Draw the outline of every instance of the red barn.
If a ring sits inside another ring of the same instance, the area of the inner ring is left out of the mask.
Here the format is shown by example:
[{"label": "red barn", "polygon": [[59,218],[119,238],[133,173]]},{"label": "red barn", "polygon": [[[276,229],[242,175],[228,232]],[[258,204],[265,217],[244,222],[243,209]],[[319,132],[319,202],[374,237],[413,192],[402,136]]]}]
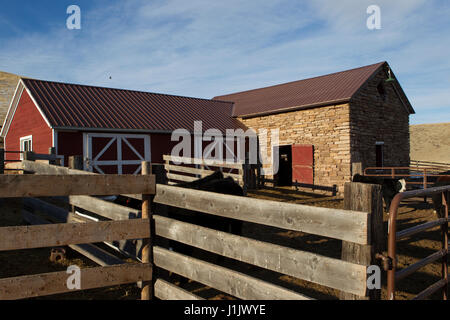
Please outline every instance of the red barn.
[{"label": "red barn", "polygon": [[[223,132],[227,129],[247,129],[244,125],[232,116],[233,103],[228,102],[125,90],[53,82],[21,78],[7,114],[1,134],[4,139],[5,151],[30,151],[47,154],[50,147],[55,147],[57,155],[64,155],[66,164],[68,156],[83,154],[85,169],[100,173],[118,173],[131,174],[140,172],[140,165],[143,160],[161,164],[163,154],[170,154],[173,146],[179,142],[171,142],[171,132],[180,128],[193,132],[195,121],[202,121],[203,131],[214,128]],[[7,153],[6,160],[13,160],[17,155]]]}]

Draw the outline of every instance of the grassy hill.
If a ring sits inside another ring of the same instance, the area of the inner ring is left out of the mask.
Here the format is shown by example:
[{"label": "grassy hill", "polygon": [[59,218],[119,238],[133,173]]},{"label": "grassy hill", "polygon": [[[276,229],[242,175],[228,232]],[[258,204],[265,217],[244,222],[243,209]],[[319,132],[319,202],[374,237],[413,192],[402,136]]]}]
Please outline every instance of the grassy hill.
[{"label": "grassy hill", "polygon": [[410,137],[411,151],[411,160],[432,161],[437,162],[450,163],[450,123],[443,123],[439,124],[433,124],[411,125],[410,129],[411,139]]},{"label": "grassy hill", "polygon": [[[17,75],[4,72],[0,72],[0,127],[2,126],[7,113],[10,102],[13,95],[17,86],[19,78]],[[2,138],[0,138],[0,146],[4,145],[3,144]]]}]

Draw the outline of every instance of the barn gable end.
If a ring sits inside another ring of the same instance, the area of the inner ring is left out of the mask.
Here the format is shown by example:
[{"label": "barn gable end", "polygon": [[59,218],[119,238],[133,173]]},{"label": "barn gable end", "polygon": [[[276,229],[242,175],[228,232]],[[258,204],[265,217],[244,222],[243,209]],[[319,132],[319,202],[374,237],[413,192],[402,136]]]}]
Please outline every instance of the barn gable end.
[{"label": "barn gable end", "polygon": [[[361,162],[363,167],[374,166],[380,163],[385,166],[409,166],[409,117],[414,111],[399,83],[395,81],[386,82],[389,76],[395,77],[386,61],[376,64],[323,76],[289,83],[222,96],[215,98],[235,102],[234,112],[245,125],[255,130],[264,129],[280,129],[279,145],[284,154],[279,157],[280,165],[286,160],[292,171],[292,181],[301,178],[303,183],[312,181],[316,185],[330,186],[336,184],[342,193],[344,184],[352,179],[352,163]],[[294,163],[294,149],[313,150],[312,178],[309,166]],[[278,173],[278,180],[288,170]]]},{"label": "barn gable end", "polygon": [[352,162],[361,162],[364,168],[377,166],[377,152],[382,153],[382,165],[387,167],[392,166],[409,166],[410,160],[409,119],[410,114],[414,112],[398,81],[386,81],[388,78],[388,70],[389,66],[386,64],[364,85],[352,99],[350,104],[351,140],[351,148]]},{"label": "barn gable end", "polygon": [[[5,120],[5,125],[2,132],[4,139],[5,149],[12,151],[20,151],[20,139],[24,137],[32,137],[32,148],[34,152],[47,154],[53,143],[52,130],[35,104],[32,98],[26,90],[18,90],[13,100],[17,99],[17,105],[12,105]],[[6,154],[6,160],[14,160],[18,158],[17,155],[11,154]]]}]

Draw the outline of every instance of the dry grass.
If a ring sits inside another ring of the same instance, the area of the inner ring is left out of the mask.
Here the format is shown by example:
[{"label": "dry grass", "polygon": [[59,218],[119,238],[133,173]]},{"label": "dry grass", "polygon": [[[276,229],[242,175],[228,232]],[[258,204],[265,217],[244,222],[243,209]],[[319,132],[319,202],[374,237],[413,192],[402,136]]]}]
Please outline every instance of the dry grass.
[{"label": "dry grass", "polygon": [[411,159],[414,160],[429,161],[446,163],[450,163],[450,123],[443,123],[439,124],[432,124],[414,125],[410,126],[410,132],[411,136],[410,140],[411,150]]}]

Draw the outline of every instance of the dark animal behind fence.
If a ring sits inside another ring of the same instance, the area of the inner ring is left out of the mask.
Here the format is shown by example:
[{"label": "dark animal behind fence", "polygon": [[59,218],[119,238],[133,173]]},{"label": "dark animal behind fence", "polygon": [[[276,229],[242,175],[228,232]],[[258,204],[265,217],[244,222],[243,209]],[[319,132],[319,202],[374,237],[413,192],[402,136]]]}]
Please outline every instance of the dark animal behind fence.
[{"label": "dark animal behind fence", "polygon": [[353,178],[353,182],[357,182],[364,183],[381,185],[382,189],[382,193],[383,199],[385,203],[385,210],[388,212],[392,201],[396,194],[406,191],[406,183],[405,179],[395,179],[379,177],[363,176],[357,173]]},{"label": "dark animal behind fence", "polygon": [[[220,217],[212,215],[180,208],[165,206],[167,216],[174,219],[201,226],[225,232],[230,232],[234,234],[241,235],[242,227],[242,221]],[[239,196],[243,196],[244,194],[242,187],[230,177],[224,178],[223,173],[218,171],[206,177],[190,182],[184,182],[173,186],[179,187],[224,194]],[[122,196],[118,196],[114,202],[134,209],[141,210],[142,201]],[[188,254],[193,252],[190,247],[174,241],[170,241],[170,246],[177,251]],[[155,214],[162,214],[156,209]]]},{"label": "dark animal behind fence", "polygon": [[[432,197],[434,208],[438,217],[443,219],[443,209],[442,194],[436,194],[432,196]],[[438,177],[433,187],[439,187],[446,186],[450,185],[450,171],[446,172],[440,174],[443,176]]]},{"label": "dark animal behind fence", "polygon": [[[237,220],[214,216],[213,215],[196,212],[178,208],[170,208],[168,213],[170,217],[191,223],[218,230],[241,235],[241,230],[242,222]],[[174,186],[210,192],[239,196],[243,196],[244,194],[242,187],[230,177],[224,178],[223,173],[218,170],[209,176],[190,182],[183,182]]]}]

